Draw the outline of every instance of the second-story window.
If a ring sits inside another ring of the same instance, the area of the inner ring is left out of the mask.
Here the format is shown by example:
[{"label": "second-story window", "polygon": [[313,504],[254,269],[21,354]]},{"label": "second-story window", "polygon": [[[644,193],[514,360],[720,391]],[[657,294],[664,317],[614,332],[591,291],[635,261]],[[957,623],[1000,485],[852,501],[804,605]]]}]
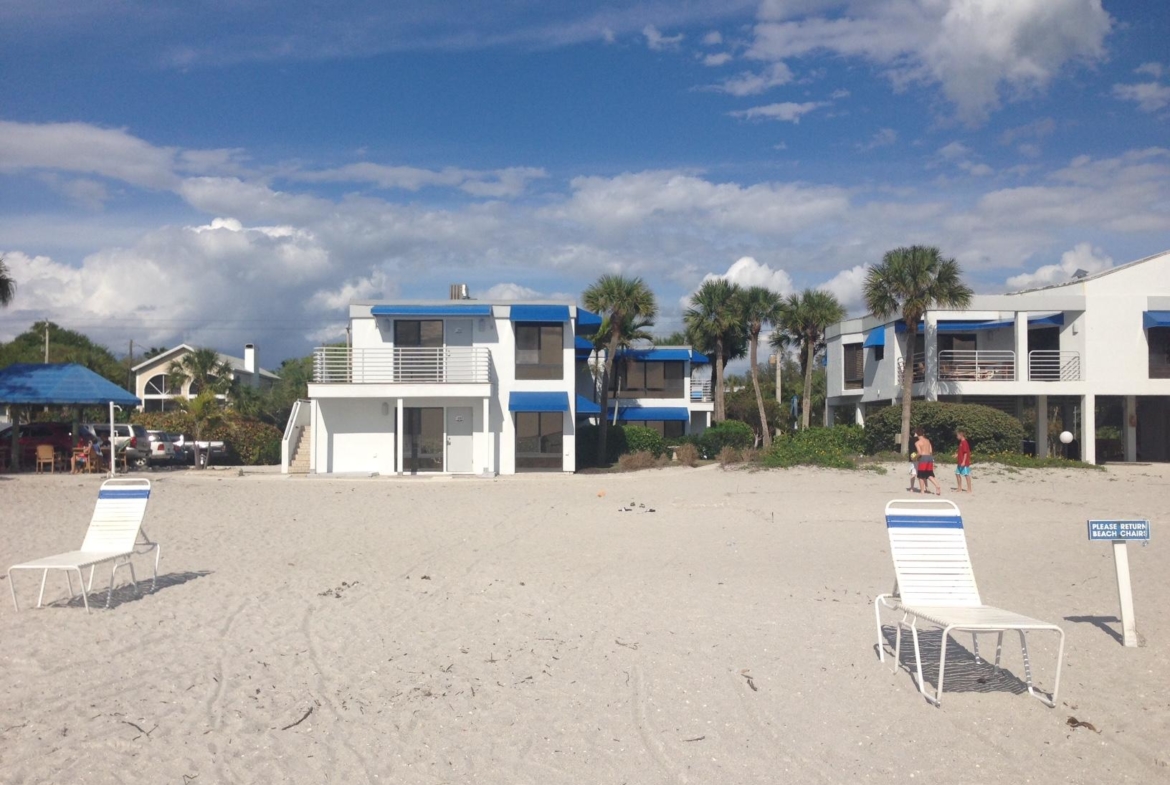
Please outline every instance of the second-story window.
[{"label": "second-story window", "polygon": [[682,398],[685,394],[684,363],[676,361],[642,361],[624,357],[618,366],[611,383],[611,392],[623,398]]},{"label": "second-story window", "polygon": [[396,347],[411,348],[439,348],[444,346],[443,320],[395,320],[394,325],[394,342]]},{"label": "second-story window", "polygon": [[844,355],[843,361],[844,375],[844,389],[862,389],[864,385],[864,349],[862,343],[843,345]]},{"label": "second-story window", "polygon": [[515,325],[516,343],[516,379],[526,379],[560,380],[564,378],[564,325],[560,323],[521,323]]}]

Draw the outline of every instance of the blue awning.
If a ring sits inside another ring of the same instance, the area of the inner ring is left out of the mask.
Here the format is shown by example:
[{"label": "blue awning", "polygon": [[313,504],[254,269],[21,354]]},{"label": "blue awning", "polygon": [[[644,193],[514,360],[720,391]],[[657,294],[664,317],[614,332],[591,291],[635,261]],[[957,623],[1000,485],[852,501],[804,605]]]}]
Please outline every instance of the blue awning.
[{"label": "blue awning", "polygon": [[576,360],[587,360],[595,349],[592,342],[587,339],[580,336],[576,336],[574,342]]},{"label": "blue awning", "polygon": [[[970,320],[951,320],[947,321],[938,321],[936,330],[941,333],[956,332],[970,332],[974,331],[1007,328],[1014,326],[1014,321]],[[895,323],[895,330],[897,334],[906,333],[906,326],[904,321],[900,320]],[[917,328],[917,334],[924,334],[924,323],[919,321]]]},{"label": "blue awning", "polygon": [[688,348],[669,348],[633,349],[619,350],[617,354],[619,358],[628,358],[640,361],[693,361],[693,352]]},{"label": "blue awning", "polygon": [[1030,318],[1028,322],[1029,326],[1045,326],[1049,325],[1060,326],[1064,324],[1064,315],[1063,312],[1043,317]]},{"label": "blue awning", "polygon": [[68,363],[64,364],[14,364],[0,370],[0,404],[23,405],[107,405],[111,403],[122,406],[136,406],[141,403],[140,399],[112,382],[79,364]]},{"label": "blue awning", "polygon": [[569,412],[568,394],[563,391],[537,392],[520,392],[514,391],[510,393],[508,409],[513,412]]},{"label": "blue awning", "polygon": [[577,332],[584,334],[592,334],[597,332],[602,323],[602,318],[598,315],[579,307],[577,309]]},{"label": "blue awning", "polygon": [[690,418],[689,410],[684,407],[624,407],[618,409],[618,422],[673,421],[687,422]]},{"label": "blue awning", "polygon": [[706,364],[710,364],[710,359],[703,354],[693,350],[691,350],[691,357],[690,357],[692,364],[697,365]]},{"label": "blue awning", "polygon": [[512,305],[510,309],[510,320],[514,322],[566,322],[570,320],[569,307],[562,305]]},{"label": "blue awning", "polygon": [[483,304],[464,305],[458,304],[437,304],[435,305],[376,305],[371,307],[371,315],[376,316],[407,317],[480,317],[492,315],[491,305]]},{"label": "blue awning", "polygon": [[878,347],[884,347],[885,343],[885,326],[872,329],[867,335],[863,344],[863,348]]},{"label": "blue awning", "polygon": [[601,411],[599,404],[581,395],[576,395],[576,412],[577,416],[593,416],[600,415]]},{"label": "blue awning", "polygon": [[1148,329],[1152,327],[1170,327],[1170,311],[1147,311],[1143,313],[1143,329]]}]

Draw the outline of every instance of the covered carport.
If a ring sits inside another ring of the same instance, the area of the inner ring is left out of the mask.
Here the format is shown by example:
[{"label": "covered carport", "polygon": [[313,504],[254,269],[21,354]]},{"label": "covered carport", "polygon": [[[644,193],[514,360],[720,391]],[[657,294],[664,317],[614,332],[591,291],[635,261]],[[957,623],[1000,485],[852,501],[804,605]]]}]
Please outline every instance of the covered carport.
[{"label": "covered carport", "polygon": [[72,407],[73,432],[75,441],[81,407],[107,406],[113,435],[114,407],[139,406],[140,399],[96,373],[79,364],[68,363],[63,364],[14,364],[0,370],[0,405],[7,406],[12,426],[10,433],[10,452],[12,468],[19,469],[21,454],[19,444],[20,406],[30,416],[34,407]]}]

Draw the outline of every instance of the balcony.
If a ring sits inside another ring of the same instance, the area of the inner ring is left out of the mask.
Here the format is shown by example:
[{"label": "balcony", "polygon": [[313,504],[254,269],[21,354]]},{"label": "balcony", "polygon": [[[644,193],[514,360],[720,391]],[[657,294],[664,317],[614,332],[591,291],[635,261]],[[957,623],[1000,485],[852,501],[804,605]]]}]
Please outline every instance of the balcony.
[{"label": "balcony", "polygon": [[1036,350],[1029,353],[1028,373],[1030,381],[1081,381],[1080,357],[1078,351]]},{"label": "balcony", "polygon": [[320,347],[313,352],[313,382],[323,384],[481,384],[490,382],[490,350],[484,347],[449,347],[427,348],[400,347],[370,348]]},{"label": "balcony", "polygon": [[711,380],[693,381],[691,385],[691,401],[696,403],[700,402],[707,403],[713,402],[713,389]]},{"label": "balcony", "polygon": [[[913,363],[913,384],[921,383],[925,381],[925,357],[924,353],[915,353]],[[905,361],[904,358],[898,358],[897,370],[898,384],[902,385],[904,378]]]},{"label": "balcony", "polygon": [[938,352],[938,381],[1016,381],[1015,352],[1008,350],[946,350]]}]

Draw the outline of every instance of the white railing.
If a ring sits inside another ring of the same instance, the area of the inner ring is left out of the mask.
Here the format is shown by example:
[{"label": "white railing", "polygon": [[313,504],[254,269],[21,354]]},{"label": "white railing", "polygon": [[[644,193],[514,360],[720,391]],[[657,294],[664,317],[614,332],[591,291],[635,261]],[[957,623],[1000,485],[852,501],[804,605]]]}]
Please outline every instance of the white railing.
[{"label": "white railing", "polygon": [[713,402],[713,389],[711,380],[704,381],[692,381],[691,386],[691,400],[694,402]]},{"label": "white railing", "polygon": [[422,383],[490,383],[490,350],[485,347],[458,347],[412,348],[403,347],[369,348],[321,347],[313,351],[313,378],[316,383],[382,384],[389,383],[417,384]]},{"label": "white railing", "polygon": [[[925,353],[915,353],[913,365],[914,371],[913,383],[921,383],[925,381]],[[899,357],[897,366],[898,376],[898,384],[901,385],[904,379],[905,359]]]},{"label": "white railing", "polygon": [[293,406],[282,437],[281,448],[282,455],[281,468],[282,473],[288,474],[290,464],[301,434],[304,427],[308,425],[310,420],[310,408],[309,401],[297,399]]},{"label": "white railing", "polygon": [[938,380],[943,381],[1016,381],[1015,352],[1010,350],[946,350],[938,352]]},{"label": "white railing", "polygon": [[1044,350],[1029,351],[1029,379],[1033,381],[1080,381],[1081,376],[1079,351]]}]

